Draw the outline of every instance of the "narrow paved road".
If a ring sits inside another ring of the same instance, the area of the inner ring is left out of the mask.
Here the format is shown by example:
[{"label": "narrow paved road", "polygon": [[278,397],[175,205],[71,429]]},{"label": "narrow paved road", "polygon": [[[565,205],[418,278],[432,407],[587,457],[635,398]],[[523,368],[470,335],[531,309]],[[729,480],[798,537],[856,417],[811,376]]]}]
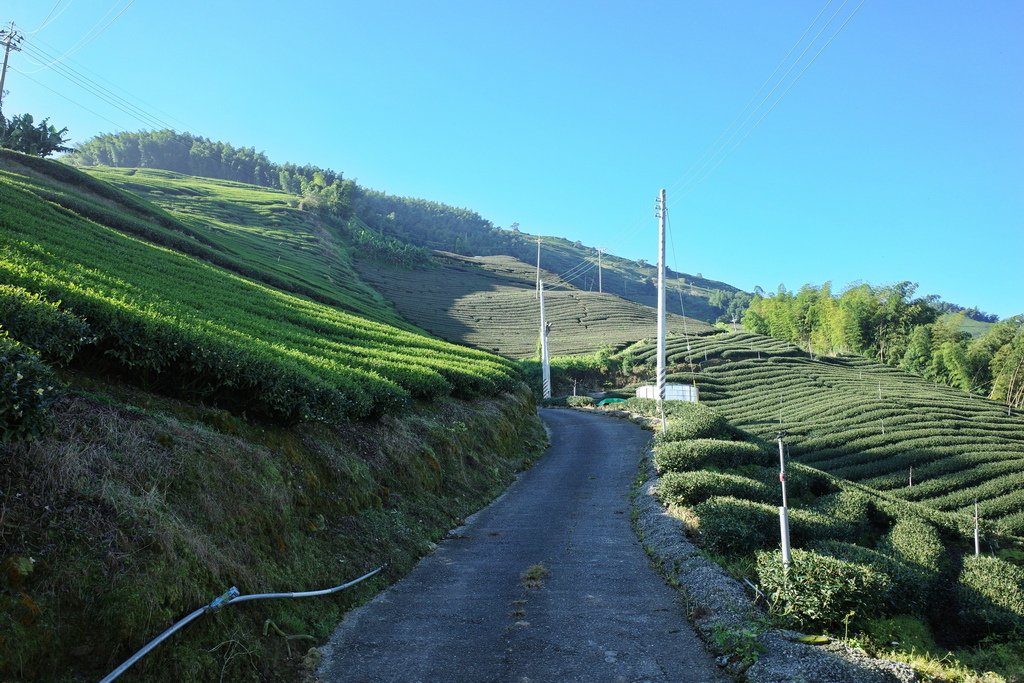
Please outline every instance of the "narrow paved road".
[{"label": "narrow paved road", "polygon": [[[626,421],[568,410],[544,410],[541,414],[551,433],[550,450],[497,501],[479,513],[397,584],[345,618],[331,638],[318,674],[322,682],[504,681],[527,682],[572,681],[726,681],[686,621],[676,595],[653,571],[631,528],[629,492],[648,433]],[[522,573],[538,563],[550,571],[539,587],[524,587]]]}]

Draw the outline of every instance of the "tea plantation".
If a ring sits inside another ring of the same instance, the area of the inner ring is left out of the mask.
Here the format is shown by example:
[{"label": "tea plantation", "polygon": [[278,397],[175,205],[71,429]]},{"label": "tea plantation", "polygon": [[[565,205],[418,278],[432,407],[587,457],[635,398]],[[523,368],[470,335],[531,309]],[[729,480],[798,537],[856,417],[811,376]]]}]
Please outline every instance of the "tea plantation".
[{"label": "tea plantation", "polygon": [[[77,362],[97,369],[106,368],[176,395],[209,400],[233,409],[290,422],[363,418],[400,409],[412,399],[429,399],[452,394],[463,396],[496,395],[519,382],[518,370],[508,361],[359,316],[240,275],[232,264],[228,246],[249,254],[257,250],[244,235],[224,238],[220,245],[197,229],[183,231],[173,219],[135,200],[119,203],[118,192],[58,163],[33,161],[5,152],[5,169],[0,172],[0,283],[15,286],[4,294],[13,310],[20,306],[19,300],[38,295],[89,324],[89,341],[75,352]],[[351,272],[348,292],[338,288],[320,293],[349,302],[349,308],[374,308],[372,296]],[[303,236],[288,234],[279,241],[303,252]],[[333,262],[335,275],[345,260],[331,256],[320,263],[325,271]],[[193,250],[172,248],[192,241],[200,244]],[[239,265],[260,270],[259,259]],[[9,329],[14,338],[31,331]],[[263,240],[278,252],[282,245]],[[286,284],[308,286],[292,278]],[[277,275],[288,280],[283,268]]]},{"label": "tea plantation", "polygon": [[[440,252],[429,266],[413,269],[357,260],[357,268],[364,279],[386,295],[402,315],[422,328],[448,340],[466,344],[514,358],[527,358],[537,355],[539,309],[535,294],[535,267],[508,256],[468,257]],[[611,294],[579,290],[542,270],[545,286],[546,320],[552,324],[549,339],[552,355],[587,354],[609,347],[617,347],[656,336],[656,315],[654,309]],[[685,326],[688,331],[708,331],[712,328],[705,322],[669,313],[667,324],[671,331],[682,334]]]},{"label": "tea plantation", "polygon": [[[723,380],[717,402],[723,413],[705,403],[667,403],[668,429],[655,435],[654,464],[660,475],[655,493],[683,522],[687,532],[717,561],[756,587],[758,596],[777,623],[803,631],[850,638],[873,653],[905,660],[935,680],[990,681],[1020,680],[1022,646],[1018,637],[1024,628],[1024,569],[995,551],[1019,552],[1021,539],[986,528],[982,555],[974,556],[970,519],[961,514],[938,511],[934,505],[907,501],[891,492],[881,492],[804,464],[809,453],[804,439],[804,456],[787,464],[790,533],[793,549],[791,565],[784,566],[781,555],[778,506],[781,502],[776,444],[738,427],[723,416],[730,410],[729,400],[721,395],[733,390]],[[626,408],[649,415],[657,412],[654,400],[628,399]],[[768,437],[762,421],[750,421],[745,424]],[[986,678],[972,669],[997,671]],[[800,421],[783,425],[796,428]]]},{"label": "tea plantation", "polygon": [[[1024,536],[1024,416],[1008,414],[1005,406],[857,357],[811,359],[808,354],[785,342],[743,332],[691,336],[690,340],[671,338],[667,352],[677,380],[688,382],[695,377],[703,401],[717,409],[739,427],[768,440],[780,429],[787,431],[790,451],[796,461],[907,501],[920,502],[938,511],[954,513],[966,524],[973,515],[973,502],[977,498],[984,529]],[[631,351],[639,361],[654,353],[647,345]]]}]

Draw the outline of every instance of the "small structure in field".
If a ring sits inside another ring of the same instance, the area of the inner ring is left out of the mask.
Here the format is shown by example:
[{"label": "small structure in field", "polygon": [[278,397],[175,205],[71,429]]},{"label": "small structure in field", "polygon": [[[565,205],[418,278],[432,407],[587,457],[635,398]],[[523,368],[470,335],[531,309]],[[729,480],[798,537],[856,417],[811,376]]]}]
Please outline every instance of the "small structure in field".
[{"label": "small structure in field", "polygon": [[[699,399],[697,386],[687,384],[665,384],[665,400],[670,401],[677,401],[698,402]],[[641,398],[654,399],[658,398],[656,385],[646,385],[636,388],[636,397]]]}]

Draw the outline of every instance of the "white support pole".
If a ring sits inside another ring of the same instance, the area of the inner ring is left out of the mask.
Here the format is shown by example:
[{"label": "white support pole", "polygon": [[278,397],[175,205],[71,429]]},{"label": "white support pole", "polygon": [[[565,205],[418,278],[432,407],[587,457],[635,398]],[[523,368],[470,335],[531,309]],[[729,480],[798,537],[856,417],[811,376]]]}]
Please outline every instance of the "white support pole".
[{"label": "white support pole", "polygon": [[657,394],[663,434],[667,429],[664,406],[666,373],[666,326],[665,273],[665,227],[667,210],[666,201],[666,191],[662,189],[659,196],[657,214],[659,221],[658,259],[657,331]]},{"label": "white support pole", "polygon": [[909,475],[908,488],[912,488],[913,484],[913,467],[911,466],[909,471]]},{"label": "white support pole", "polygon": [[785,466],[785,455],[783,439],[786,433],[780,430],[777,437],[779,449],[780,469],[779,477],[782,493],[782,506],[779,508],[781,547],[784,566],[788,567],[791,561],[790,533],[788,515],[788,504],[786,487]]},{"label": "white support pole", "polygon": [[974,532],[975,556],[980,556],[980,540],[979,517],[979,513],[977,499],[975,499]]},{"label": "white support pole", "polygon": [[543,399],[551,399],[551,388],[550,365],[548,341],[549,326],[546,322],[545,313],[543,281],[539,281],[539,287],[538,291],[540,307],[541,360],[542,364],[543,392]]},{"label": "white support pole", "polygon": [[541,239],[539,236],[537,239],[537,258],[536,275],[535,298],[539,298],[539,294],[541,286],[540,271],[541,249]]}]

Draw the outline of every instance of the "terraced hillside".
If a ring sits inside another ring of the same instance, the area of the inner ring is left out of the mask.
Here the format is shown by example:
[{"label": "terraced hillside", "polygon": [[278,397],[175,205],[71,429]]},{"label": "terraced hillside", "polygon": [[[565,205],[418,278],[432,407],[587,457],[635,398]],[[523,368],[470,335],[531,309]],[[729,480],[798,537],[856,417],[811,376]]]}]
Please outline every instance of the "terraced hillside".
[{"label": "terraced hillside", "polygon": [[[438,252],[431,267],[408,269],[367,261],[357,261],[357,268],[362,277],[385,295],[406,319],[442,338],[515,358],[526,358],[536,355],[539,325],[539,311],[535,293],[535,268],[508,256],[470,257]],[[542,271],[546,286],[546,316],[552,327],[550,339],[552,355],[591,353],[606,347],[617,347],[656,336],[656,313],[654,309],[613,295],[579,290],[549,273]],[[672,331],[709,331],[711,326],[701,321],[670,313],[667,325]]]},{"label": "terraced hillside", "polygon": [[[86,167],[89,175],[140,197],[152,204],[147,208],[159,207],[167,229],[175,236],[186,236],[193,244],[191,253],[243,275],[379,321],[402,326],[406,325],[378,294],[359,279],[352,269],[350,246],[339,234],[340,221],[318,216],[315,212],[298,210],[299,197],[282,191],[230,181],[196,177],[163,170]],[[82,183],[77,173],[69,183],[62,183],[64,198],[48,195],[72,209],[90,200],[76,185]],[[46,187],[52,194],[53,174],[46,178]],[[95,194],[103,185],[95,184],[87,189]],[[171,242],[167,246],[180,249],[179,243]]]},{"label": "terraced hillside", "polygon": [[[789,343],[747,333],[711,333],[684,340],[676,337],[668,345],[668,356],[682,382],[695,377],[703,400],[721,411],[738,426],[770,440],[780,427],[787,431],[792,455],[800,462],[901,498],[967,517],[973,515],[973,502],[977,498],[983,522],[1015,535],[1024,535],[1024,416],[1008,416],[1006,406],[913,376],[859,357],[813,359]],[[638,361],[653,355],[653,349],[649,346],[633,350]],[[913,486],[909,486],[913,466]]]},{"label": "terraced hillside", "polygon": [[[291,421],[360,418],[392,411],[414,399],[428,399],[448,395],[497,394],[518,382],[518,373],[509,361],[360,317],[244,277],[203,256],[220,257],[213,238],[199,250],[199,258],[160,244],[198,241],[203,235],[185,230],[162,213],[130,199],[120,204],[118,192],[76,171],[51,162],[36,163],[7,152],[0,177],[0,282],[60,305],[64,312],[87,320],[94,336],[80,351],[94,365],[126,373],[169,391]],[[351,273],[352,288],[343,296],[353,307],[373,307],[373,296],[356,297],[364,288]],[[243,237],[231,237],[228,242],[242,245]],[[302,243],[284,239],[301,251]]]}]

